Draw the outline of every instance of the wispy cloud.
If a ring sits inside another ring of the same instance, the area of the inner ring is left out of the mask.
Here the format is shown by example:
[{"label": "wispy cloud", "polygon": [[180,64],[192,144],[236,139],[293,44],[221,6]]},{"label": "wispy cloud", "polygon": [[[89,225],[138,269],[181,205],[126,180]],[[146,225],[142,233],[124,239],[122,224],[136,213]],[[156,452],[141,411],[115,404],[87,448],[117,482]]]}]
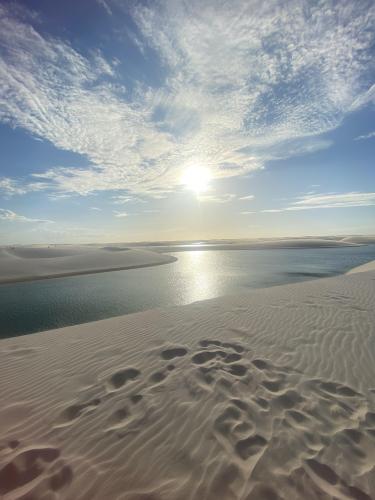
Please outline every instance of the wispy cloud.
[{"label": "wispy cloud", "polygon": [[10,210],[6,209],[0,208],[0,220],[4,220],[8,222],[18,222],[39,223],[53,223],[53,221],[44,219],[40,219],[30,218],[16,213]]},{"label": "wispy cloud", "polygon": [[155,209],[151,209],[149,210],[143,210],[140,212],[134,212],[130,213],[126,212],[113,211],[114,217],[121,218],[127,217],[130,216],[137,216],[145,214],[156,214],[160,213],[160,210]]},{"label": "wispy cloud", "polygon": [[120,194],[112,197],[113,203],[117,205],[121,205],[134,202],[141,203],[147,203],[147,201],[137,196],[126,194]]},{"label": "wispy cloud", "polygon": [[239,196],[234,193],[203,193],[198,196],[199,201],[203,202],[222,203],[227,203],[235,200],[246,201],[252,200],[256,197],[253,195]]},{"label": "wispy cloud", "polygon": [[262,212],[269,213],[273,213],[287,211],[293,211],[317,209],[340,208],[356,207],[371,206],[375,206],[375,192],[350,192],[348,193],[337,193],[321,194],[305,195],[299,198],[288,206],[280,208],[262,210]]},{"label": "wispy cloud", "polygon": [[0,180],[0,194],[4,195],[5,197],[9,197],[17,195],[22,195],[28,192],[45,190],[46,186],[43,182],[29,182],[25,184],[18,180],[7,177],[2,177]]},{"label": "wispy cloud", "polygon": [[216,194],[212,194],[206,193],[208,194],[200,194],[197,199],[201,202],[223,203],[227,203],[236,199],[238,195],[231,193]]},{"label": "wispy cloud", "polygon": [[21,194],[25,194],[26,190],[26,189],[19,184],[16,180],[9,178],[0,178],[0,193],[1,193],[6,196],[11,196]]},{"label": "wispy cloud", "polygon": [[97,0],[97,3],[103,7],[103,9],[108,13],[106,14],[112,15],[112,11],[110,7],[108,2],[105,0]]},{"label": "wispy cloud", "polygon": [[354,139],[356,140],[364,140],[368,139],[373,138],[375,137],[375,131],[373,131],[369,133],[368,134],[359,136]]},{"label": "wispy cloud", "polygon": [[130,215],[126,212],[124,212],[114,211],[113,213],[115,217],[120,218],[128,217]]},{"label": "wispy cloud", "polygon": [[[139,30],[137,36],[144,47],[151,47],[156,61],[163,69],[163,83],[158,87],[150,87],[141,79],[132,83],[135,90],[125,89],[113,62],[97,52],[85,57],[69,43],[36,30],[19,12],[0,5],[0,44],[2,55],[0,62],[0,121],[25,129],[35,137],[47,140],[59,148],[84,155],[91,163],[87,168],[57,167],[34,175],[39,185],[58,193],[78,193],[83,195],[102,190],[123,190],[160,197],[180,183],[182,170],[193,162],[207,165],[216,177],[234,176],[263,167],[266,160],[310,152],[330,144],[317,136],[338,126],[345,115],[374,98],[374,90],[370,87],[372,33],[375,23],[375,6],[367,0],[332,2],[236,0],[230,2],[166,0],[161,2],[141,3],[130,9],[126,1],[126,15],[131,15]],[[125,4],[116,0],[98,0],[110,14],[115,3],[119,10]]]}]

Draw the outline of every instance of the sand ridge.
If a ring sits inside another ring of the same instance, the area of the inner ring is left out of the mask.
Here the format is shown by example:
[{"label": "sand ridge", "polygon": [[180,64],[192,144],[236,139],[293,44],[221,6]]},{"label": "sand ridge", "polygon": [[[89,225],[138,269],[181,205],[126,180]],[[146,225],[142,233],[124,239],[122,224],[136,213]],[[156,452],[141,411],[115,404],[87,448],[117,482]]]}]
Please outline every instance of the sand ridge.
[{"label": "sand ridge", "polygon": [[219,240],[196,242],[160,242],[156,244],[149,243],[144,247],[157,251],[165,249],[170,252],[212,250],[250,250],[273,249],[298,249],[321,248],[354,247],[368,244],[367,242],[372,243],[372,241],[364,238],[358,243],[355,238],[351,239],[343,238],[326,238],[304,237],[302,238],[274,238],[272,239],[262,238],[250,240]]},{"label": "sand ridge", "polygon": [[375,271],[375,261],[370,261],[372,262],[369,262],[360,266],[358,266],[350,270],[347,274],[352,274],[356,273],[361,272]]},{"label": "sand ridge", "polygon": [[0,283],[5,283],[34,280],[93,273],[158,265],[174,262],[176,258],[172,256],[143,249],[131,248],[123,246],[65,245],[35,246],[26,247],[0,247]]},{"label": "sand ridge", "polygon": [[372,499],[375,490],[375,273],[367,272],[256,291],[244,295],[211,300],[185,306],[156,310],[0,341],[2,407],[0,411],[0,493],[5,499],[30,498],[165,500],[206,499]]}]

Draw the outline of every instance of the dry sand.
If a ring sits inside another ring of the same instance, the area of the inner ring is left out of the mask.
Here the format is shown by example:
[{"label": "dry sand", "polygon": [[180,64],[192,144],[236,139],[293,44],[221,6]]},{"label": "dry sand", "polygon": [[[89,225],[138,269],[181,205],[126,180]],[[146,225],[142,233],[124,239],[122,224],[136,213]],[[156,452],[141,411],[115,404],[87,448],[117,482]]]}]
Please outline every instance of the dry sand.
[{"label": "dry sand", "polygon": [[375,261],[370,261],[372,262],[369,262],[360,266],[358,266],[350,270],[347,274],[352,274],[360,272],[375,271]]},{"label": "dry sand", "polygon": [[6,499],[171,500],[371,499],[375,494],[375,271],[255,291],[245,295],[216,299],[184,306],[146,312],[0,341],[0,497]]},{"label": "dry sand", "polygon": [[105,246],[101,247],[86,245],[79,246],[69,245],[54,245],[52,246],[8,247],[0,247],[0,283],[5,283],[83,274],[93,273],[158,265],[175,261],[175,257],[154,252],[149,250],[133,249],[117,246]]}]

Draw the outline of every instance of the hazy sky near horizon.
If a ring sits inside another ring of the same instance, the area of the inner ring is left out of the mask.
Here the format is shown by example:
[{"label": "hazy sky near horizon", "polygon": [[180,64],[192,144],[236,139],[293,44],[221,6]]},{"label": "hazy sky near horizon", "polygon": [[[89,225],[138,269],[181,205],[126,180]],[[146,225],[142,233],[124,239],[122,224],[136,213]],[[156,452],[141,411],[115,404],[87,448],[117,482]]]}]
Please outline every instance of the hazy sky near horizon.
[{"label": "hazy sky near horizon", "polygon": [[112,0],[13,0],[0,2],[0,243],[77,242],[195,239],[344,234],[375,234],[375,53],[374,48],[375,4],[373,0],[342,1],[254,0],[166,0],[162,1]]}]

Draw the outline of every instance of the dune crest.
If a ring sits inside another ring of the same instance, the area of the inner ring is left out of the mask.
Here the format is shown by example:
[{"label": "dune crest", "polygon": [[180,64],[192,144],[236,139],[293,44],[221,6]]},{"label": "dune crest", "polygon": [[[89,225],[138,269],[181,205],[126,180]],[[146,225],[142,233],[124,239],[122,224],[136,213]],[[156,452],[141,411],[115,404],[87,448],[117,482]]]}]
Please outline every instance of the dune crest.
[{"label": "dune crest", "polygon": [[358,266],[350,270],[347,274],[352,274],[356,273],[361,272],[375,271],[375,261],[370,261],[372,262],[369,262],[360,266]]},{"label": "dune crest", "polygon": [[72,245],[62,245],[36,246],[26,247],[0,247],[0,283],[6,283],[59,277],[104,272],[165,264],[177,260],[172,256],[147,250],[116,246]]},{"label": "dune crest", "polygon": [[5,499],[30,498],[97,499],[233,500],[308,499],[372,499],[375,494],[375,272],[368,272],[255,291],[245,295],[216,299],[184,306],[146,312],[0,341],[2,407],[0,411],[0,493]]}]

